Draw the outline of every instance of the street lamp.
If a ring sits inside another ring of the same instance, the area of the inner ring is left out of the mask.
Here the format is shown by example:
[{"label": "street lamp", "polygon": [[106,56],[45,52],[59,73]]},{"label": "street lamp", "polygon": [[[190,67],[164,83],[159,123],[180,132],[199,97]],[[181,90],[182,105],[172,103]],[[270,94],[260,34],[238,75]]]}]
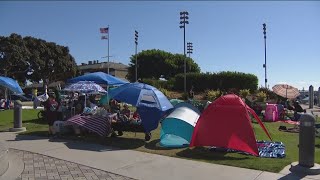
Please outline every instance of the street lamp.
[{"label": "street lamp", "polygon": [[266,54],[266,25],[264,22],[263,27],[264,40],[265,52],[265,63],[263,64],[263,68],[265,68],[265,88],[267,88],[267,69]]},{"label": "street lamp", "polygon": [[137,52],[138,38],[138,31],[135,30],[135,80],[137,83],[138,76],[137,72],[138,68],[137,59]]},{"label": "street lamp", "polygon": [[183,28],[184,32],[184,91],[186,94],[186,55],[185,40],[185,28],[186,26],[184,25],[189,24],[188,19],[189,19],[188,17],[189,13],[186,11],[182,11],[184,12],[180,12],[180,28]]}]

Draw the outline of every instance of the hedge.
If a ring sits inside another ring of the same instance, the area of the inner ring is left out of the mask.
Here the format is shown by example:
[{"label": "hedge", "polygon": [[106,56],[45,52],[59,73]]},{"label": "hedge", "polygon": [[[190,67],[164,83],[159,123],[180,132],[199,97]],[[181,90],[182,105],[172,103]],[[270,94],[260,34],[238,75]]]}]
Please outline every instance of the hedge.
[{"label": "hedge", "polygon": [[[212,90],[220,90],[226,92],[230,90],[236,90],[238,91],[242,89],[248,89],[252,92],[258,89],[258,80],[257,76],[248,73],[236,72],[232,72],[228,71],[228,72],[223,71],[218,73],[186,73],[187,83],[187,87],[188,91],[193,85],[195,91],[201,92],[209,89]],[[173,89],[183,91],[184,87],[184,74],[178,74],[171,80],[173,85]]]}]

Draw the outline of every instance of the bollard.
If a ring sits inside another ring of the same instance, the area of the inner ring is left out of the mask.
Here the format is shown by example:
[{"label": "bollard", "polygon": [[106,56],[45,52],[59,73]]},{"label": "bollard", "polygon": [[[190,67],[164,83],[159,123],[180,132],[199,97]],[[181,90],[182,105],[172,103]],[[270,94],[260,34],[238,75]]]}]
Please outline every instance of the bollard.
[{"label": "bollard", "polygon": [[314,89],[312,85],[310,85],[309,88],[309,109],[312,109],[314,104]]},{"label": "bollard", "polygon": [[22,126],[22,106],[21,101],[17,100],[14,103],[14,128],[21,128]]},{"label": "bollard", "polygon": [[304,114],[299,118],[300,123],[299,138],[299,165],[304,167],[308,167],[309,168],[314,166],[315,148],[315,118],[313,115],[309,114]]},{"label": "bollard", "polygon": [[14,103],[14,127],[9,129],[9,131],[14,131],[12,132],[20,131],[24,131],[27,129],[24,127],[22,127],[22,105],[21,101],[17,100]]}]

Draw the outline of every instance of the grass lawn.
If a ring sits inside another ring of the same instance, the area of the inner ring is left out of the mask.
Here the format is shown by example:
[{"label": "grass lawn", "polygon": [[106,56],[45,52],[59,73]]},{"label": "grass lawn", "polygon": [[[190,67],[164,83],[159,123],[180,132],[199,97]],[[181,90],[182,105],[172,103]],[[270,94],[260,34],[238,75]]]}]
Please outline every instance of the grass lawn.
[{"label": "grass lawn", "polygon": [[[29,133],[46,134],[48,130],[48,126],[47,123],[43,122],[40,120],[38,120],[37,115],[40,110],[36,110],[30,109],[31,110],[25,109],[22,110],[23,127],[26,127],[28,132]],[[6,131],[10,128],[13,128],[13,110],[6,110],[4,111],[0,111],[0,131]]]},{"label": "grass lawn", "polygon": [[[192,148],[170,149],[159,147],[160,127],[152,132],[152,138],[149,142],[145,142],[143,133],[124,132],[123,137],[109,138],[98,138],[94,135],[88,135],[79,137],[72,135],[65,136],[62,138],[97,143],[126,149],[130,149],[145,152],[169,156],[182,158],[202,161],[210,163],[221,164],[246,168],[275,172],[279,172],[286,166],[295,161],[298,161],[298,151],[299,133],[291,133],[278,131],[279,125],[284,125],[288,127],[293,126],[285,123],[270,123],[266,122],[265,124],[273,139],[273,141],[280,141],[284,143],[286,147],[286,157],[282,159],[262,158],[236,153],[214,152],[210,151],[206,148],[200,147]],[[22,134],[35,135],[40,135],[42,136],[47,134],[47,124],[36,119],[38,110],[23,110],[23,126],[27,127],[27,132]],[[13,111],[4,111],[0,113],[0,131],[2,131],[12,127]],[[255,133],[258,140],[268,140],[266,136],[258,124],[253,123]],[[316,138],[315,157],[315,162],[320,164],[320,138]]]}]

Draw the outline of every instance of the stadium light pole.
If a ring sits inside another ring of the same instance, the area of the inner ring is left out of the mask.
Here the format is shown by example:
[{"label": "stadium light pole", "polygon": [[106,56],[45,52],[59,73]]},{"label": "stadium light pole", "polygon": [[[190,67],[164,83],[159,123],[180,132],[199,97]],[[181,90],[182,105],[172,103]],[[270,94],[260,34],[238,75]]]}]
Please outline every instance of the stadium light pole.
[{"label": "stadium light pole", "polygon": [[269,88],[267,86],[267,68],[266,53],[266,25],[264,22],[263,27],[264,40],[264,44],[265,54],[264,56],[265,60],[265,64],[264,62],[263,66],[265,69],[265,88]]},{"label": "stadium light pole", "polygon": [[184,34],[183,32],[184,36],[184,91],[186,94],[186,57],[185,38],[186,24],[189,24],[188,19],[189,19],[188,15],[190,14],[186,11],[182,11],[181,13],[180,11],[180,28],[183,28],[184,32],[183,30]]},{"label": "stadium light pole", "polygon": [[137,58],[137,53],[138,39],[138,31],[135,30],[135,80],[137,83],[138,76],[138,72],[137,74],[138,69]]}]

